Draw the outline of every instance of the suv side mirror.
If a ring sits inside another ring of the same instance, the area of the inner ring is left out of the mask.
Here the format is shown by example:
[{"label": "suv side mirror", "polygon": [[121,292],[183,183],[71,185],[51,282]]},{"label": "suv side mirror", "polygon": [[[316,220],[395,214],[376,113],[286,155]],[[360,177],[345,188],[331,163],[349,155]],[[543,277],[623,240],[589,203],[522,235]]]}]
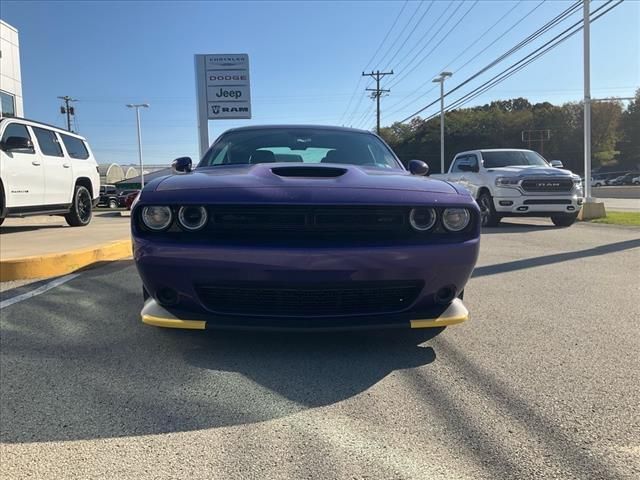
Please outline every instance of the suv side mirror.
[{"label": "suv side mirror", "polygon": [[6,151],[21,150],[32,150],[34,149],[32,141],[30,139],[23,137],[11,136],[6,139],[2,144],[2,149]]},{"label": "suv side mirror", "polygon": [[563,163],[559,160],[551,160],[550,163],[551,166],[555,168],[563,168]]},{"label": "suv side mirror", "polygon": [[172,167],[176,172],[185,173],[191,172],[192,168],[192,161],[190,157],[179,157],[172,162]]},{"label": "suv side mirror", "polygon": [[428,175],[429,170],[429,166],[423,161],[414,159],[409,161],[408,168],[409,166],[409,172],[413,175],[423,176]]}]

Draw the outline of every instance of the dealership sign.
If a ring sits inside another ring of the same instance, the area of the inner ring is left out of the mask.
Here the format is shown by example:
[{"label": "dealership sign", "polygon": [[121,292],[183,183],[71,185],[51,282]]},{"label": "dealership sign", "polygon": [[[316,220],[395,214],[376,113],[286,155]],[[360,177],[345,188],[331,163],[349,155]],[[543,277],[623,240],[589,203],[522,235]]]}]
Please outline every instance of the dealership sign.
[{"label": "dealership sign", "polygon": [[251,119],[251,111],[248,54],[219,54],[217,55],[203,55],[205,77],[207,114],[208,119]]},{"label": "dealership sign", "polygon": [[249,60],[247,54],[208,54],[206,55],[195,55],[195,66],[198,118],[200,155],[203,155],[209,146],[208,133],[208,120],[241,119],[251,119]]}]

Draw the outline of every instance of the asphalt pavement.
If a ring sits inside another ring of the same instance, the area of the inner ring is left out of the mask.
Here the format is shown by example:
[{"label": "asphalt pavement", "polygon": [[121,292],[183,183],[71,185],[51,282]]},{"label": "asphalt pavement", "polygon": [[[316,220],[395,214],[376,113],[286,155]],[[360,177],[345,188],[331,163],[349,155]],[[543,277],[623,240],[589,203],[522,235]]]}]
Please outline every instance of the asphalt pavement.
[{"label": "asphalt pavement", "polygon": [[130,260],[90,269],[36,296],[28,296],[48,282],[24,285],[2,292],[1,300],[23,299],[0,310],[0,479],[79,479],[502,479],[545,478],[608,479],[640,477],[640,229],[579,223],[567,229],[551,227],[549,221],[524,220],[483,233],[480,261],[464,297],[473,319],[430,340],[424,331],[339,334],[260,334],[162,330],[140,323],[141,285]]}]

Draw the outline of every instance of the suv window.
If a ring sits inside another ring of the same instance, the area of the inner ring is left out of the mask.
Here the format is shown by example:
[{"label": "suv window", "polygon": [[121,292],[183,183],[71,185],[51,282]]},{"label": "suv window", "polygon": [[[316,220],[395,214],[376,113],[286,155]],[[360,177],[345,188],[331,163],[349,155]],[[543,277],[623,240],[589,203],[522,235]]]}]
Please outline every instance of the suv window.
[{"label": "suv window", "polygon": [[32,127],[33,130],[38,142],[40,149],[43,154],[48,156],[63,157],[63,153],[58,141],[56,134],[52,131],[47,129],[36,127]]},{"label": "suv window", "polygon": [[61,134],[64,144],[68,153],[71,158],[78,159],[85,159],[89,158],[89,154],[87,149],[83,141],[75,137],[72,137],[68,135]]},{"label": "suv window", "polygon": [[[25,138],[31,140],[31,137],[25,125],[20,123],[13,122],[8,125],[5,130],[1,141],[4,142],[11,137],[18,137]],[[24,150],[19,153],[26,153],[33,154],[36,152],[33,150]]]}]

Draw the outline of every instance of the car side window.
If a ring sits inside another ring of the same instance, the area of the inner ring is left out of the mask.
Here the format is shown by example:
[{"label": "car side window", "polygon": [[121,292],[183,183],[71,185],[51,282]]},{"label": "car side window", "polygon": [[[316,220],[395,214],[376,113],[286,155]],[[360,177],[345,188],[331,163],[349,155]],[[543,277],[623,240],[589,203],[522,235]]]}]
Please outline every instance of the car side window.
[{"label": "car side window", "polygon": [[478,169],[478,160],[476,155],[469,155],[467,158],[469,166],[473,168],[474,169]]},{"label": "car side window", "polygon": [[[14,122],[9,124],[5,129],[4,133],[1,140],[4,144],[8,138],[13,137],[18,137],[25,138],[31,141],[31,137],[28,130],[24,124]],[[35,154],[35,150],[29,150],[25,149],[20,151],[20,153]]]},{"label": "car side window", "polygon": [[32,127],[33,130],[38,142],[42,154],[48,156],[63,157],[63,153],[55,132],[47,129],[36,127]]},{"label": "car side window", "polygon": [[61,134],[62,139],[64,143],[66,149],[70,157],[76,159],[85,159],[89,158],[89,154],[87,149],[84,143],[81,139],[67,135]]}]

